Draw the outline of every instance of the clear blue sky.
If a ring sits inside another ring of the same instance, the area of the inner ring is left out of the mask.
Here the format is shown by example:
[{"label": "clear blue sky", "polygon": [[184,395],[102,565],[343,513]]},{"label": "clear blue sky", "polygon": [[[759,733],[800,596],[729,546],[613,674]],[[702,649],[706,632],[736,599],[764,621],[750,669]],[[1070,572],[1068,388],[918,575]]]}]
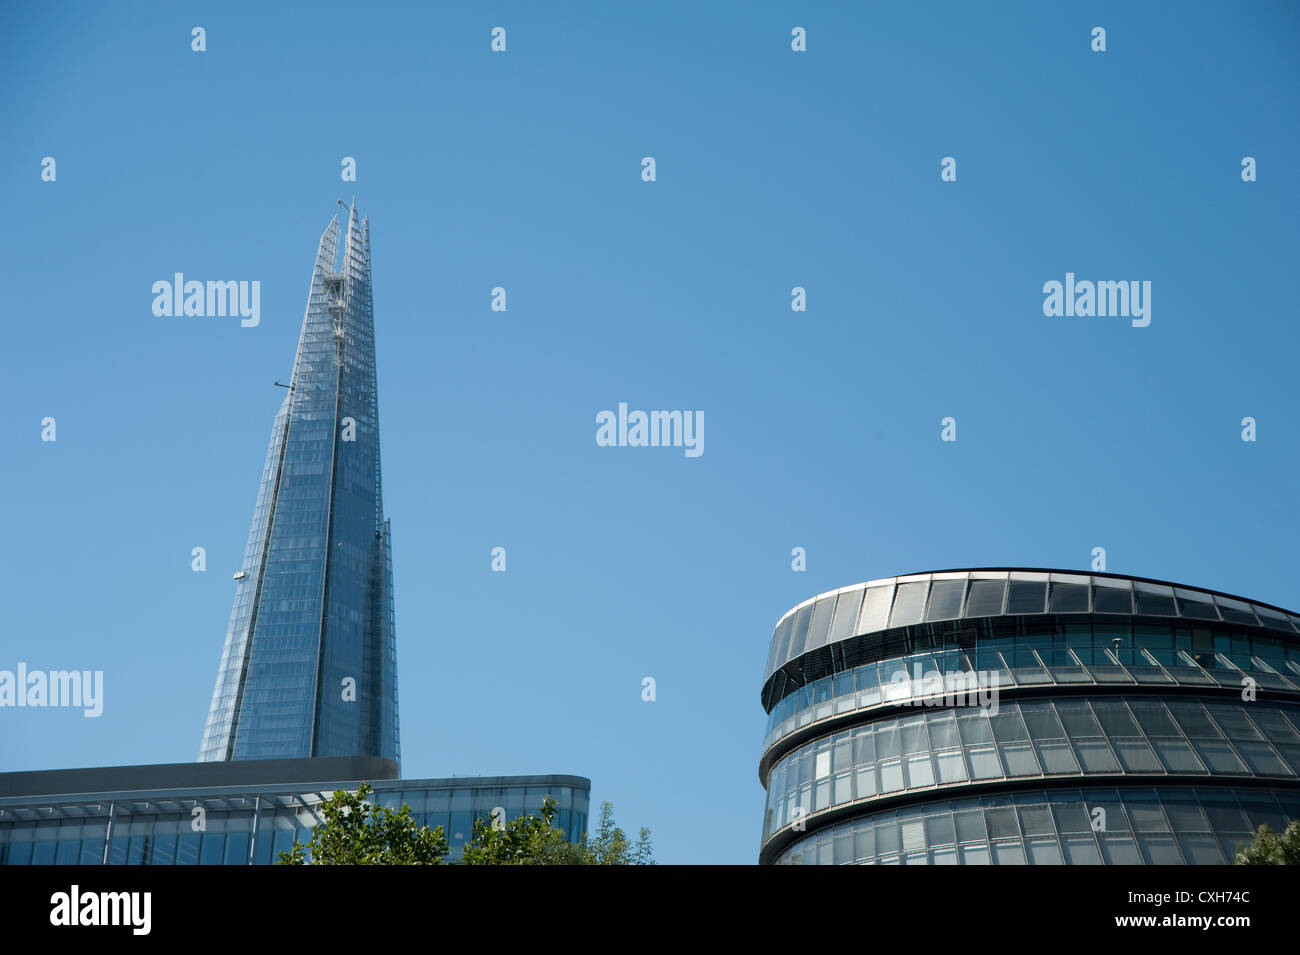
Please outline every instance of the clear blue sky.
[{"label": "clear blue sky", "polygon": [[[660,862],[754,862],[760,834],[760,683],[772,626],[787,608],[827,588],[919,570],[995,564],[1087,568],[1093,546],[1107,547],[1109,570],[1223,589],[1295,609],[1300,418],[1296,372],[1298,39],[1295,4],[563,4],[320,4],[293,11],[269,4],[5,4],[0,10],[0,185],[4,213],[0,429],[0,667],[104,669],[103,717],[64,710],[0,710],[0,771],[191,760],[197,756],[273,416],[292,364],[318,238],[344,196],[371,214],[385,501],[393,529],[404,776],[563,772],[587,775],[625,827],[651,826]],[[705,452],[596,446],[595,415],[620,403],[705,412]],[[191,278],[260,280],[262,322],[153,316],[151,284],[180,272]],[[1152,321],[1044,317],[1042,285],[1071,271],[1082,279],[1152,281]],[[507,53],[489,52],[491,27],[507,28]],[[808,52],[790,51],[791,27],[808,29]],[[507,547],[507,573],[490,572],[492,547]],[[358,182],[340,181],[341,157],[357,158]],[[958,182],[940,182],[942,157],[957,158]],[[508,312],[489,310],[492,287],[507,288]],[[1258,182],[1241,181],[1242,156],[1257,158]],[[206,547],[208,572],[191,572],[192,547]],[[191,27],[207,29],[207,52],[191,52]],[[1241,441],[1242,417],[1258,420],[1258,442]],[[641,181],[641,157],[656,157],[657,182]],[[641,702],[641,677],[657,679],[658,700]],[[940,442],[943,417],[957,419],[958,441]],[[807,572],[791,571],[792,547],[807,548]],[[39,440],[43,417],[57,419],[57,442]],[[1106,53],[1089,49],[1096,25],[1108,29]],[[790,310],[795,285],[807,288],[808,311]],[[57,181],[40,181],[44,156],[57,159]]]}]

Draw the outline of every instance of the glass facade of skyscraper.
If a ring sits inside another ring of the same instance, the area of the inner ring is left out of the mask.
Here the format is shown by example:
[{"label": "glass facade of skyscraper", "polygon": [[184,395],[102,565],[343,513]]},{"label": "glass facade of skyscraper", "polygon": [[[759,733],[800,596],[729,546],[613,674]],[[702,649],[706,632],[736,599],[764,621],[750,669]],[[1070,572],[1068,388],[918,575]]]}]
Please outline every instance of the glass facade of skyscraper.
[{"label": "glass facade of skyscraper", "polygon": [[395,634],[390,536],[382,499],[368,218],[360,221],[352,207],[340,261],[340,226],[337,216],[321,237],[290,386],[275,419],[243,564],[237,575],[234,604],[199,756],[200,761],[372,755],[399,761]]},{"label": "glass facade of skyscraper", "polygon": [[591,782],[583,777],[551,775],[401,780],[391,545],[382,499],[368,218],[359,220],[355,207],[348,209],[345,237],[336,216],[320,239],[292,377],[273,427],[242,567],[235,575],[235,599],[197,763],[0,773],[0,864],[267,864],[294,843],[308,843],[330,792],[371,784],[376,805],[410,808],[416,825],[443,826],[455,862],[475,820],[538,814],[548,794],[559,804],[553,824],[572,843],[585,837]]}]

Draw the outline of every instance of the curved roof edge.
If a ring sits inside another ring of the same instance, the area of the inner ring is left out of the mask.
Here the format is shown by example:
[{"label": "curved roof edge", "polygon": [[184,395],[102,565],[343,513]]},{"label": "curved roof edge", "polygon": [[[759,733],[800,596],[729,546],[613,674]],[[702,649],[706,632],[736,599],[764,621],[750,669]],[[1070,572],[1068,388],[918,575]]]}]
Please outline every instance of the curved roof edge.
[{"label": "curved roof edge", "polygon": [[1104,571],[1096,571],[1065,568],[993,566],[926,570],[890,577],[857,582],[817,594],[799,603],[782,614],[777,621],[777,625],[787,617],[821,598],[865,587],[880,586],[923,579],[943,574],[994,573],[1032,573],[1055,574],[1082,577],[1106,577],[1161,585],[1207,593],[1261,606],[1292,616],[1300,616],[1300,612],[1242,595],[1160,578],[1155,578]]},{"label": "curved roof edge", "polygon": [[[1294,639],[1300,632],[1300,613],[1243,596],[1168,580],[1110,572],[1033,567],[975,567],[928,571],[856,583],[820,593],[797,604],[778,618],[770,640],[763,680],[765,685],[779,668],[807,653],[855,637],[921,623],[981,617],[1016,616],[1061,612],[1068,613],[1166,617],[1228,622],[1276,631]],[[929,600],[945,581],[980,581],[1002,581],[1004,599],[989,603],[994,594],[984,591],[977,606],[966,601],[967,589],[974,598],[974,583],[956,596],[947,588],[937,609]],[[1042,584],[1041,602],[1033,610],[1033,596],[1022,592],[1013,611],[1011,594],[1019,584]],[[1117,602],[1109,597],[1103,610],[1092,595],[1104,591],[1129,591],[1131,599]],[[861,614],[839,596],[875,593],[877,600],[853,599]],[[1062,604],[1047,600],[1048,590],[1055,595],[1061,587]],[[906,592],[909,599],[901,605],[893,600]],[[1081,606],[1077,591],[1083,590]]]}]

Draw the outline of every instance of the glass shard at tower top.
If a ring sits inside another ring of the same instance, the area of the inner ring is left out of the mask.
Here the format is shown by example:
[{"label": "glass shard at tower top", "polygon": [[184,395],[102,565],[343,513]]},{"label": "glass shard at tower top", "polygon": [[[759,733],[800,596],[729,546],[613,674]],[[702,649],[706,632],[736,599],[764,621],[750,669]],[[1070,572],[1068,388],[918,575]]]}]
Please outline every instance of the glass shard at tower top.
[{"label": "glass shard at tower top", "polygon": [[340,227],[337,215],[321,237],[290,387],[275,418],[242,569],[236,575],[236,595],[200,751],[199,761],[367,755],[399,761],[399,744],[391,544],[382,502],[368,218],[358,222],[355,204],[349,209],[346,238],[339,261]]}]

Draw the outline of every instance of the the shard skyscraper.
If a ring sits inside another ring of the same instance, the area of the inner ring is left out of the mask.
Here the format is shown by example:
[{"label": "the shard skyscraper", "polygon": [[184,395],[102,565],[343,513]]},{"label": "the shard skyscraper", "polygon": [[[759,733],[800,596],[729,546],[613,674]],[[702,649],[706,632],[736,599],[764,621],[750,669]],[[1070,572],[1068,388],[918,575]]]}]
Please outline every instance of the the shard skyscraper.
[{"label": "the shard skyscraper", "polygon": [[341,229],[337,214],[321,237],[290,386],[275,419],[242,568],[236,575],[236,595],[200,751],[200,761],[371,755],[399,761],[399,741],[391,546],[382,500],[368,218],[358,221],[355,204],[350,208],[340,260]]}]

